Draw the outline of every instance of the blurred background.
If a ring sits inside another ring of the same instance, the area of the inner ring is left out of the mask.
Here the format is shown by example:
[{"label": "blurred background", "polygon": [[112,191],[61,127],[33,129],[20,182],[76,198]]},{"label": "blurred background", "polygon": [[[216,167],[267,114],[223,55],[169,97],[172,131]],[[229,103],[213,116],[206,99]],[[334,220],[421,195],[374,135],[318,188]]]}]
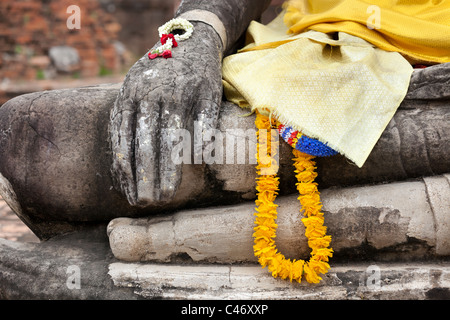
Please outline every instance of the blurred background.
[{"label": "blurred background", "polygon": [[[128,69],[158,41],[158,27],[172,18],[181,0],[0,0],[0,106],[8,100],[19,95],[37,91],[77,87],[106,83],[117,83],[122,81]],[[19,220],[0,196],[0,238],[16,241],[38,242],[37,237]],[[281,10],[282,0],[273,0],[271,5],[262,18],[263,23],[270,22]],[[74,4],[80,9],[80,28],[69,29],[68,25],[73,26],[76,12],[67,9]]]}]

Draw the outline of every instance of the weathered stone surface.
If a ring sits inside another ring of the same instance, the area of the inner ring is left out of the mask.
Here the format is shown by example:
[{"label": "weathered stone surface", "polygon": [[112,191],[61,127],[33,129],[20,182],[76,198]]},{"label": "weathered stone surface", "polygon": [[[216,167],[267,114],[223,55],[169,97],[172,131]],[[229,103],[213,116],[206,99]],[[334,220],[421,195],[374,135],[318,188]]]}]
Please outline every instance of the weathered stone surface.
[{"label": "weathered stone surface", "polygon": [[193,10],[197,10],[197,9],[210,11],[217,15],[224,25],[227,35],[227,48],[224,48],[224,51],[228,51],[237,45],[239,45],[239,39],[245,32],[248,26],[252,20],[259,20],[261,16],[270,3],[270,0],[236,0],[226,1],[194,0],[183,0],[177,11],[177,15]]},{"label": "weathered stone surface", "polygon": [[[332,267],[319,285],[311,285],[304,281],[300,284],[278,279],[273,279],[268,271],[255,264],[233,265],[208,264],[206,265],[174,264],[124,263],[114,259],[109,248],[108,241],[104,234],[105,225],[95,228],[86,228],[82,232],[56,237],[48,241],[33,244],[16,242],[0,239],[0,299],[163,299],[340,299],[450,299],[450,273],[448,261],[405,262],[399,263],[362,262],[332,263]],[[379,271],[380,281],[374,279]]]},{"label": "weathered stone surface", "polygon": [[411,82],[408,92],[405,99],[409,100],[432,99],[450,99],[450,93],[448,89],[450,83],[450,63],[446,63],[444,64],[436,65],[430,68],[426,68],[422,70],[414,72],[412,75]]},{"label": "weathered stone surface", "polygon": [[[73,229],[72,220],[76,222],[106,220],[109,213],[118,212],[128,214],[134,212],[124,198],[112,188],[110,173],[111,161],[106,129],[108,124],[109,108],[113,103],[118,90],[118,86],[101,86],[45,92],[25,95],[12,100],[0,108],[0,119],[1,179],[3,187],[3,197],[16,213],[41,239]],[[10,199],[17,200],[12,203]]]},{"label": "weathered stone surface", "polygon": [[272,278],[269,272],[257,266],[212,266],[208,265],[200,266],[172,265],[121,263],[111,263],[109,267],[109,273],[116,286],[132,288],[137,295],[147,298],[184,299],[284,299],[315,299],[339,300],[346,299],[389,299],[393,300],[414,299],[450,299],[450,267],[444,263],[429,264],[425,263],[379,264],[366,263],[362,264],[340,265],[332,267],[328,273],[322,277],[323,281],[317,285],[312,285],[303,281],[299,284]]},{"label": "weathered stone surface", "polygon": [[430,177],[424,178],[427,194],[430,201],[430,205],[434,215],[436,238],[436,253],[443,255],[450,255],[450,222],[449,218],[450,212],[450,189],[449,185],[450,179],[450,175],[446,175],[439,177]]},{"label": "weathered stone surface", "polygon": [[145,207],[154,206],[163,206],[173,201],[181,181],[183,166],[171,160],[172,150],[167,142],[168,137],[167,130],[192,129],[196,121],[203,128],[216,128],[222,97],[221,59],[222,45],[220,38],[211,26],[204,23],[192,22],[196,28],[191,38],[173,50],[171,59],[150,59],[145,55],[135,63],[129,71],[119,91],[110,115],[109,136],[111,142],[112,160],[111,170],[115,188],[121,192],[133,206]]},{"label": "weathered stone surface", "polygon": [[[186,0],[181,3],[176,16],[197,9],[206,10],[217,16],[224,26],[223,32],[207,23],[191,19],[195,29],[191,37],[173,50],[171,59],[157,59],[151,60],[145,55],[135,63],[128,73],[120,90],[111,113],[110,132],[112,155],[112,163],[111,170],[116,189],[121,191],[131,205],[142,207],[155,206],[163,206],[173,201],[182,179],[183,166],[171,160],[172,150],[168,147],[166,130],[192,129],[197,124],[204,129],[216,129],[222,98],[221,60],[223,56],[237,41],[244,32],[251,21],[259,18],[271,1],[265,0],[231,0],[226,2],[220,1]],[[194,149],[194,155],[202,152],[203,146]]]},{"label": "weathered stone surface", "polygon": [[[331,236],[335,259],[374,259],[378,261],[393,261],[450,256],[450,232],[448,232],[450,199],[447,191],[435,193],[438,189],[450,190],[450,174],[419,181],[393,183],[384,185],[323,190],[321,194],[326,225]],[[112,220],[107,228],[112,251],[116,258],[126,261],[149,261],[164,262],[175,261],[182,257],[198,262],[231,263],[256,262],[253,252],[254,202],[239,205],[181,211],[173,215],[140,219],[121,218]],[[277,248],[289,258],[308,257],[310,250],[304,235],[305,231],[299,212],[300,208],[296,195],[281,197],[277,200],[278,208]]]},{"label": "weathered stone surface", "polygon": [[105,226],[87,228],[80,232],[39,243],[30,243],[16,242],[0,239],[0,299],[131,299],[135,297],[130,289],[124,288],[116,288],[107,273],[109,263],[115,261],[110,252],[109,246],[104,231]]},{"label": "weathered stone surface", "polygon": [[[130,206],[124,196],[114,189],[110,171],[112,158],[108,135],[109,114],[121,85],[117,84],[62,90],[46,91],[25,95],[12,99],[0,108],[0,171],[5,198],[18,199],[8,203],[40,238],[47,238],[80,227],[86,221],[108,221],[117,217],[138,217],[184,208],[236,203],[255,198],[254,184],[255,172],[254,165],[248,162],[248,149],[235,152],[245,152],[245,164],[184,165],[182,180],[175,199],[168,205],[140,209]],[[359,169],[340,156],[318,159],[319,184],[321,188],[357,185],[369,183],[396,181],[450,172],[449,100],[405,100],[383,134],[363,168]],[[223,132],[233,129],[254,129],[253,116],[243,117],[247,112],[229,103],[223,103],[219,121],[219,129]],[[291,162],[291,148],[282,142],[280,152],[281,194],[295,193],[295,182]]]}]

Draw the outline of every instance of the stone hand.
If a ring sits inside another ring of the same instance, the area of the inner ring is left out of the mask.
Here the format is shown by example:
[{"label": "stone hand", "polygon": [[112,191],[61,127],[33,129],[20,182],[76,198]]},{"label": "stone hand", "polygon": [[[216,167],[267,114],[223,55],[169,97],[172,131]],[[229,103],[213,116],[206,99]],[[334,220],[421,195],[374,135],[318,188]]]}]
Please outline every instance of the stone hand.
[{"label": "stone hand", "polygon": [[220,37],[211,26],[201,22],[192,22],[195,30],[189,39],[179,42],[177,47],[172,49],[172,58],[165,59],[161,57],[151,60],[145,55],[135,63],[128,73],[117,97],[110,119],[110,134],[113,160],[112,173],[117,188],[125,194],[130,204],[142,207],[161,204],[172,201],[181,180],[181,165],[173,162],[171,158],[172,149],[167,142],[167,129],[191,129],[194,121],[201,121],[203,128],[215,128],[217,121],[222,95],[221,68],[222,44]]}]

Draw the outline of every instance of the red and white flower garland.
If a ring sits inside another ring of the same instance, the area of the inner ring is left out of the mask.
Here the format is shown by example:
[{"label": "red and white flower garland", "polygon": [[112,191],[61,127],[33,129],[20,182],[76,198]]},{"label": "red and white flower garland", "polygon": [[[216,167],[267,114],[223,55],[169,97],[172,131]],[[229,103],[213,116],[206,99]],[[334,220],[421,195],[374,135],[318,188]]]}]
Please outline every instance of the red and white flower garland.
[{"label": "red and white flower garland", "polygon": [[[178,47],[178,42],[185,40],[190,38],[193,32],[193,26],[188,20],[181,18],[176,18],[169,21],[160,27],[158,29],[161,45],[155,49],[151,50],[148,54],[149,59],[154,59],[158,57],[168,58],[172,58],[172,48]],[[175,30],[184,30],[184,34],[171,34]]]}]

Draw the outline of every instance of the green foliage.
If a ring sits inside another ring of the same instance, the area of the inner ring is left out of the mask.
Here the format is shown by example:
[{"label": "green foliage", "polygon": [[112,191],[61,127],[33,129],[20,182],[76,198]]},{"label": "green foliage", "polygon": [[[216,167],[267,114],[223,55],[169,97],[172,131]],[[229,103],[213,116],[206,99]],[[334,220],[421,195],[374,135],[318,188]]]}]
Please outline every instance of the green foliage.
[{"label": "green foliage", "polygon": [[39,69],[38,69],[36,73],[36,79],[39,80],[44,80],[45,78],[45,74],[43,70]]},{"label": "green foliage", "polygon": [[99,72],[99,76],[107,76],[113,74],[113,71],[103,65],[101,65],[100,68]]}]

